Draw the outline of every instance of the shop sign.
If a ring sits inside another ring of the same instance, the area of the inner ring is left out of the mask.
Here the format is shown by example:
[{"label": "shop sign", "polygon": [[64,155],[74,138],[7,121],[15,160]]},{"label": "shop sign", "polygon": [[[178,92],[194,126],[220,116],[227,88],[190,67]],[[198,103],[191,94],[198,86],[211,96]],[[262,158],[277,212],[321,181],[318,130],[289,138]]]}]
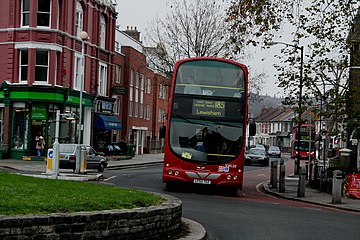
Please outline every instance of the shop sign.
[{"label": "shop sign", "polygon": [[34,120],[46,120],[47,113],[46,108],[46,104],[37,104],[32,106],[31,117]]},{"label": "shop sign", "polygon": [[98,100],[97,105],[97,110],[98,112],[107,113],[112,113],[113,109],[113,103],[111,102]]},{"label": "shop sign", "polygon": [[360,199],[360,173],[356,173],[354,174],[346,174],[346,182],[345,186],[346,196],[353,198],[355,198]]},{"label": "shop sign", "polygon": [[118,86],[113,86],[111,89],[111,93],[115,95],[125,95],[127,91],[126,87]]}]

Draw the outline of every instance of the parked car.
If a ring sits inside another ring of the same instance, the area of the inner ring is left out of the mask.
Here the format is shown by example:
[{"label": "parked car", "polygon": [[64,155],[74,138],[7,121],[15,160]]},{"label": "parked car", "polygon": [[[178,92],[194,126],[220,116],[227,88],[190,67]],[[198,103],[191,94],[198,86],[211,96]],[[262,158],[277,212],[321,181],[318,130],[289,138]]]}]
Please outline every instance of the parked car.
[{"label": "parked car", "polygon": [[271,156],[275,156],[280,158],[281,156],[281,152],[279,147],[277,146],[270,146],[268,150],[268,155]]},{"label": "parked car", "polygon": [[245,158],[245,165],[250,165],[253,163],[258,163],[263,165],[264,166],[268,166],[269,164],[269,158],[267,154],[265,149],[257,148],[250,148],[248,152],[246,153]]},{"label": "parked car", "polygon": [[[67,169],[71,169],[75,170],[76,166],[76,161],[77,155],[76,151],[78,144],[59,144],[59,168]],[[107,167],[108,161],[106,157],[101,154],[97,152],[90,146],[82,144],[81,147],[82,151],[86,151],[87,153],[87,158],[86,162],[87,164],[86,168],[89,169],[95,169],[99,171],[97,172],[103,172],[106,167]]]},{"label": "parked car", "polygon": [[112,156],[127,155],[127,143],[125,142],[118,142],[120,143],[115,143],[107,144],[103,146],[102,151],[103,152],[105,156]]},{"label": "parked car", "polygon": [[256,144],[254,148],[261,149],[265,150],[266,152],[266,149],[264,145],[260,144]]}]

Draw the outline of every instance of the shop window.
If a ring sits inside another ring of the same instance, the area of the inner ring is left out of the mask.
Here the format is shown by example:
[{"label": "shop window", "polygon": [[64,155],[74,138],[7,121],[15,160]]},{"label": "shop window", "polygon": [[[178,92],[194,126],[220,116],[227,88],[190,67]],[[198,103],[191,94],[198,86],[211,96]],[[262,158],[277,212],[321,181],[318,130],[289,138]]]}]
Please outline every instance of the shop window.
[{"label": "shop window", "polygon": [[12,148],[15,149],[27,149],[28,147],[28,138],[27,140],[28,132],[28,127],[29,113],[26,107],[16,107],[14,108],[13,117],[13,122],[12,127],[13,125],[12,138]]}]

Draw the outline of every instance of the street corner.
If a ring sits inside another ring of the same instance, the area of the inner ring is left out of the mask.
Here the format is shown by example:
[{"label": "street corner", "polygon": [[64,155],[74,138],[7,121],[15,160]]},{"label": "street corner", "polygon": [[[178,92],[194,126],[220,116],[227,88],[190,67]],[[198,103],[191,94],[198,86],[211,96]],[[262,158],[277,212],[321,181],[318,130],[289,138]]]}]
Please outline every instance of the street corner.
[{"label": "street corner", "polygon": [[179,240],[205,240],[206,238],[206,229],[199,223],[190,219],[189,219],[182,217],[181,222],[182,222],[182,226],[181,235],[183,235],[176,239]]},{"label": "street corner", "polygon": [[83,173],[79,174],[73,173],[60,173],[56,176],[50,173],[31,174],[27,173],[17,173],[24,176],[37,177],[35,178],[53,179],[63,180],[76,181],[80,181],[84,182],[89,181],[98,181],[103,178],[103,174],[97,174],[91,173],[93,174]]}]

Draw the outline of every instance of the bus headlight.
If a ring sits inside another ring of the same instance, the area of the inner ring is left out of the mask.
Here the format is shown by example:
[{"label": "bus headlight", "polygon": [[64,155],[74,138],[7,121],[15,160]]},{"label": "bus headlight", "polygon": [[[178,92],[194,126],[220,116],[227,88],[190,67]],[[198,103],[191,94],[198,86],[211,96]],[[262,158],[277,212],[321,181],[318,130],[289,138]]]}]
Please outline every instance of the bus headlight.
[{"label": "bus headlight", "polygon": [[170,168],[168,171],[169,176],[170,175],[174,174],[173,173],[173,172]]},{"label": "bus headlight", "polygon": [[235,174],[233,177],[233,180],[237,180],[238,178],[237,174],[236,176]]},{"label": "bus headlight", "polygon": [[175,176],[178,176],[179,175],[179,171],[177,169],[174,173]]},{"label": "bus headlight", "polygon": [[227,174],[227,180],[231,180],[232,178],[233,177],[229,174],[228,176]]}]

